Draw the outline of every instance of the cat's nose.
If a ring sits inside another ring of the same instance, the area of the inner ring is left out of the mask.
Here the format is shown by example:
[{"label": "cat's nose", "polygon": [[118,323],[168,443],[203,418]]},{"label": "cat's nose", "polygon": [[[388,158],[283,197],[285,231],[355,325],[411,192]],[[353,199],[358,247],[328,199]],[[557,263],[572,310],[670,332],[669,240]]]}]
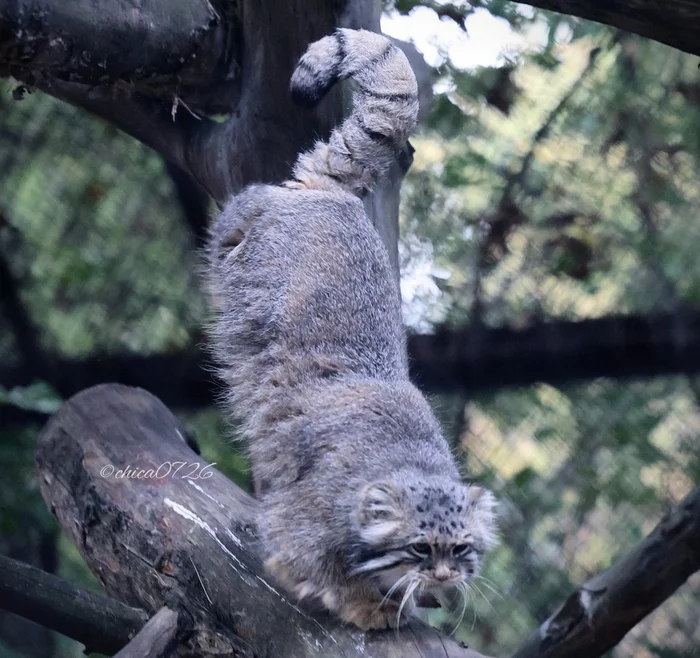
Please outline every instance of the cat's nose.
[{"label": "cat's nose", "polygon": [[438,564],[434,570],[434,576],[436,580],[441,581],[445,581],[451,579],[451,570],[449,566],[444,564]]}]

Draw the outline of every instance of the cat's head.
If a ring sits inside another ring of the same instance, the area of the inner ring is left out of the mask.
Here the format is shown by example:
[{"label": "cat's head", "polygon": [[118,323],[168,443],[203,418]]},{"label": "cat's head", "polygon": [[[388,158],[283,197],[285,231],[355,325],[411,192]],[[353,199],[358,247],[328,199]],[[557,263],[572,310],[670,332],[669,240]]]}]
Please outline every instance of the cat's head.
[{"label": "cat's head", "polygon": [[491,492],[481,487],[465,485],[450,479],[411,477],[371,483],[360,494],[355,517],[358,540],[352,567],[353,576],[363,574],[376,579],[380,589],[386,592],[395,585],[398,591],[412,590],[434,592],[451,586],[457,587],[478,575],[485,551],[497,543],[494,508],[495,500]]}]

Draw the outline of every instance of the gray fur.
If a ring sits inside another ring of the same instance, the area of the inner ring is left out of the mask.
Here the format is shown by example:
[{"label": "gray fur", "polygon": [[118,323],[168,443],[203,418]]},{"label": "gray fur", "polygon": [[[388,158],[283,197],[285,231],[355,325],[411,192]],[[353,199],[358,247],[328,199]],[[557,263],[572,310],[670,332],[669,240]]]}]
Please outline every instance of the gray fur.
[{"label": "gray fur", "polygon": [[[216,312],[211,341],[226,387],[226,402],[232,416],[242,423],[242,435],[250,454],[255,489],[264,511],[260,524],[267,568],[298,597],[312,596],[350,622],[364,628],[383,627],[399,621],[399,607],[391,600],[380,609],[381,596],[400,578],[410,571],[398,593],[412,607],[408,584],[417,578],[424,589],[432,589],[437,565],[447,561],[461,582],[477,571],[480,554],[494,542],[493,499],[488,492],[461,484],[456,466],[429,404],[409,381],[399,296],[386,252],[359,199],[389,166],[416,123],[415,81],[403,53],[377,34],[343,30],[310,46],[292,80],[294,90],[315,100],[339,77],[353,75],[367,91],[360,93],[350,117],[332,134],[329,144],[319,144],[298,159],[293,180],[281,186],[252,185],[230,200],[212,227],[208,253],[208,277]],[[424,540],[431,544],[432,556],[419,560],[408,546]],[[469,544],[467,554],[457,560],[450,552],[454,545]]]},{"label": "gray fur", "polygon": [[309,189],[335,189],[339,186],[352,194],[361,195],[367,192],[390,167],[406,144],[409,135],[416,125],[418,110],[418,91],[415,76],[403,52],[384,37],[369,31],[340,29],[333,35],[324,38],[311,45],[301,59],[292,77],[291,88],[294,97],[311,105],[315,104],[336,80],[352,77],[355,83],[354,108],[344,122],[331,133],[328,143],[318,142],[311,151],[300,155],[293,171],[293,178]]}]

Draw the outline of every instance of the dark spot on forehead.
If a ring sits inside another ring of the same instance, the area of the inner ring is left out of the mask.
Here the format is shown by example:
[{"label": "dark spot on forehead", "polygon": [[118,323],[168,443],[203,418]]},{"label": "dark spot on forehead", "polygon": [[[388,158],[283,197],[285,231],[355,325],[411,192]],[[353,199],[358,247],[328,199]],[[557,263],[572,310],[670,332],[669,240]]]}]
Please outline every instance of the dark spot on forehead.
[{"label": "dark spot on forehead", "polygon": [[457,512],[460,513],[461,513],[463,508],[461,507],[463,506],[459,505],[457,507]]},{"label": "dark spot on forehead", "polygon": [[456,522],[452,520],[450,524],[452,528],[456,528],[457,526]]},{"label": "dark spot on forehead", "polygon": [[439,498],[438,504],[442,506],[446,506],[450,501],[450,497],[448,495],[444,494]]},{"label": "dark spot on forehead", "polygon": [[424,529],[426,526],[427,525],[425,521],[421,521],[419,525],[420,530],[421,529]]},{"label": "dark spot on forehead", "polygon": [[435,522],[434,521],[430,521],[429,523],[429,527],[432,528],[436,527],[435,526]]},{"label": "dark spot on forehead", "polygon": [[422,513],[423,512],[425,511],[423,507],[420,505],[419,504],[416,508],[417,511]]}]

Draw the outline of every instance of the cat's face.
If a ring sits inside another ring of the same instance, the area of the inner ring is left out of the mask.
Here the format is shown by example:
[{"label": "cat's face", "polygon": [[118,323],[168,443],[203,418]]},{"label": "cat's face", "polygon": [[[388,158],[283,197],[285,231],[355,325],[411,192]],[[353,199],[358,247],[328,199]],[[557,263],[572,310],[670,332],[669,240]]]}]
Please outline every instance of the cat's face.
[{"label": "cat's face", "polygon": [[450,587],[459,588],[470,579],[478,575],[484,552],[496,543],[496,536],[493,494],[482,488],[448,481],[424,480],[406,483],[380,482],[368,486],[362,493],[356,517],[359,539],[352,571],[354,575],[363,574],[374,579],[383,593],[391,591],[410,594],[426,592],[435,593]]}]

